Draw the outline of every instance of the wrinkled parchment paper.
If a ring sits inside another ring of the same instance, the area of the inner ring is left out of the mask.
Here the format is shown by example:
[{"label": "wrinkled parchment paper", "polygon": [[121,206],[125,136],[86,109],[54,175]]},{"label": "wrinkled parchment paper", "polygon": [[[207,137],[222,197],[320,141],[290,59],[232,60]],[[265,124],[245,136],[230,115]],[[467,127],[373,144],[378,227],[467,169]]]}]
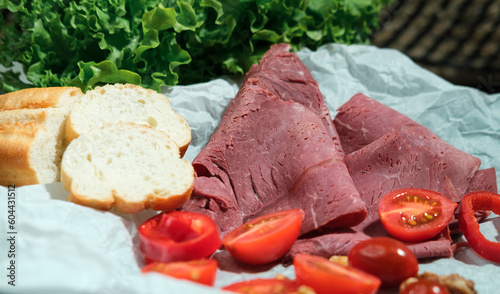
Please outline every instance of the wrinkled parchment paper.
[{"label": "wrinkled parchment paper", "polygon": [[[155,273],[144,275],[140,273],[141,262],[136,227],[155,213],[146,211],[133,215],[122,215],[111,212],[104,212],[77,205],[66,201],[68,194],[59,182],[54,184],[19,187],[15,189],[15,259],[9,258],[10,243],[6,240],[13,235],[8,227],[7,189],[0,186],[0,293],[74,294],[79,293],[150,293],[219,293],[221,287],[238,281],[259,277],[273,277],[278,273],[294,278],[293,267],[277,266],[266,272],[255,274],[237,274],[220,271],[214,288],[177,280]],[[500,172],[500,95],[488,95],[475,89],[453,85],[416,65],[408,58],[397,51],[365,46],[349,46],[328,44],[315,51],[303,50],[297,53],[317,80],[333,117],[337,108],[357,92],[362,92],[401,112],[431,129],[439,136],[456,147],[479,157],[482,161],[481,168],[496,167]],[[241,80],[222,78],[210,82],[187,86],[176,86],[164,90],[174,109],[187,119],[192,129],[194,139],[185,156],[190,162],[207,142],[227,106],[238,90]],[[457,273],[475,282],[478,293],[497,293],[500,288],[500,264],[491,263],[479,257],[468,246],[457,251],[455,258],[430,261],[420,264],[420,271],[430,271],[440,274]],[[500,241],[500,217],[493,215],[480,228],[490,240]],[[8,285],[10,261],[15,260],[15,286]],[[487,88],[491,77],[478,75],[478,85]]]}]

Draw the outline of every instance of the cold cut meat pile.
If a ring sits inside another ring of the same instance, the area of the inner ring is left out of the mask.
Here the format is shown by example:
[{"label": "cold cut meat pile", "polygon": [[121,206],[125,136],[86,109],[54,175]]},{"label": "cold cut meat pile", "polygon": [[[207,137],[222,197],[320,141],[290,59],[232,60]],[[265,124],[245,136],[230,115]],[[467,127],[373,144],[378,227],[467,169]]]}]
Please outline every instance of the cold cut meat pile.
[{"label": "cold cut meat pile", "polygon": [[[287,209],[301,208],[305,215],[300,238],[291,249],[287,257],[291,258],[298,253],[310,253],[327,257],[338,254],[346,254],[353,245],[362,240],[376,236],[387,235],[378,218],[378,201],[385,194],[395,189],[412,187],[436,190],[457,203],[467,191],[482,190],[497,192],[495,169],[479,170],[480,159],[455,148],[439,138],[430,130],[398,112],[362,94],[357,94],[338,109],[338,113],[333,121],[316,82],[306,67],[285,43],[272,46],[258,65],[254,65],[247,74],[241,88],[226,111],[217,129],[206,146],[193,161],[196,176],[192,198],[184,204],[182,209],[204,213],[215,219],[223,236],[253,217]],[[434,239],[409,245],[418,257],[451,256],[453,250],[450,232],[446,229]]]},{"label": "cold cut meat pile", "polygon": [[273,47],[262,59],[259,67],[253,67],[247,75],[239,92],[226,111],[219,126],[207,145],[193,161],[196,174],[193,196],[183,207],[187,210],[206,213],[218,222],[222,236],[250,218],[286,209],[301,208],[305,214],[302,229],[303,234],[322,227],[334,228],[356,226],[366,217],[367,211],[345,165],[339,139],[325,103],[317,85],[311,74],[295,55],[289,52],[290,47],[284,44]]},{"label": "cold cut meat pile", "polygon": [[[429,189],[439,192],[457,203],[467,191],[478,190],[497,191],[495,169],[478,170],[480,163],[479,159],[455,148],[436,136],[432,131],[390,108],[362,94],[357,94],[339,108],[334,122],[339,134],[343,148],[349,152],[344,159],[355,184],[369,210],[368,216],[361,224],[343,232],[329,233],[296,242],[290,253],[292,255],[302,252],[312,252],[323,255],[333,254],[347,254],[351,247],[359,241],[376,236],[389,236],[378,219],[378,202],[381,197],[393,190],[411,187]],[[452,257],[453,249],[449,231],[445,230],[435,238],[422,242],[407,244],[419,258],[430,257]]]}]

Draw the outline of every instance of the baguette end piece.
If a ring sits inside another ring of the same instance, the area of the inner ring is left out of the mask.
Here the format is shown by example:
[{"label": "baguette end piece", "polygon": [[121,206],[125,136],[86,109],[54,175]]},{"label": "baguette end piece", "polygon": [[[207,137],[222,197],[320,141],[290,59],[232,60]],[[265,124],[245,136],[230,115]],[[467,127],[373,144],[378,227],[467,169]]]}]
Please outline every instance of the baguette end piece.
[{"label": "baguette end piece", "polygon": [[49,88],[31,88],[0,95],[0,186],[14,185],[18,186],[50,183],[59,181],[60,175],[59,167],[62,155],[67,145],[64,139],[64,128],[70,109],[83,95],[79,88],[73,87],[53,87]]}]

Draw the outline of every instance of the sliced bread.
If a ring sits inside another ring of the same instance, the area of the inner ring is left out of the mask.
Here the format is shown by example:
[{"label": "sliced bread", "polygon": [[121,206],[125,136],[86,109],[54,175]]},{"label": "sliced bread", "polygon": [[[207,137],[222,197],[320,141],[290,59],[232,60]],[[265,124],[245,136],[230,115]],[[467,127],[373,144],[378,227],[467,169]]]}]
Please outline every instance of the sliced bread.
[{"label": "sliced bread", "polygon": [[70,192],[69,199],[75,203],[103,210],[108,210],[114,207],[117,211],[125,213],[134,213],[147,208],[155,210],[171,210],[180,206],[190,197],[194,181],[194,171],[190,162],[180,158],[179,147],[166,133],[147,126],[130,123],[123,122],[115,124],[110,124],[85,132],[69,144],[63,156],[61,167],[61,180],[65,189]]},{"label": "sliced bread", "polygon": [[109,123],[124,122],[130,122],[143,125],[147,125],[167,133],[172,140],[179,146],[181,157],[183,156],[191,141],[191,131],[189,125],[183,117],[173,111],[168,98],[164,95],[149,89],[145,89],[139,86],[130,84],[115,84],[99,87],[87,92],[84,96],[73,108],[69,116],[66,127],[66,137],[69,142],[86,132]]},{"label": "sliced bread", "polygon": [[64,129],[67,117],[72,106],[83,95],[80,89],[71,87],[53,87],[51,88],[37,88],[27,89],[0,95],[0,186],[14,185],[18,186],[34,184],[50,183],[59,181],[60,175],[59,167],[62,156],[67,144],[64,138]]}]

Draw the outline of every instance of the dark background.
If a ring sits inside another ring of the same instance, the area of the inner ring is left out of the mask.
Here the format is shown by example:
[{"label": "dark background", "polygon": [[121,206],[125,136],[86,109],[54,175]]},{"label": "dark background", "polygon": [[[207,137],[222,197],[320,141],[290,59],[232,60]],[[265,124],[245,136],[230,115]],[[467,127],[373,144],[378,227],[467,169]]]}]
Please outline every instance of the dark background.
[{"label": "dark background", "polygon": [[391,6],[384,10],[380,17],[381,29],[372,36],[372,43],[378,47],[393,48],[402,51],[420,65],[455,84],[477,88],[487,93],[500,93],[500,0],[395,0]]}]

